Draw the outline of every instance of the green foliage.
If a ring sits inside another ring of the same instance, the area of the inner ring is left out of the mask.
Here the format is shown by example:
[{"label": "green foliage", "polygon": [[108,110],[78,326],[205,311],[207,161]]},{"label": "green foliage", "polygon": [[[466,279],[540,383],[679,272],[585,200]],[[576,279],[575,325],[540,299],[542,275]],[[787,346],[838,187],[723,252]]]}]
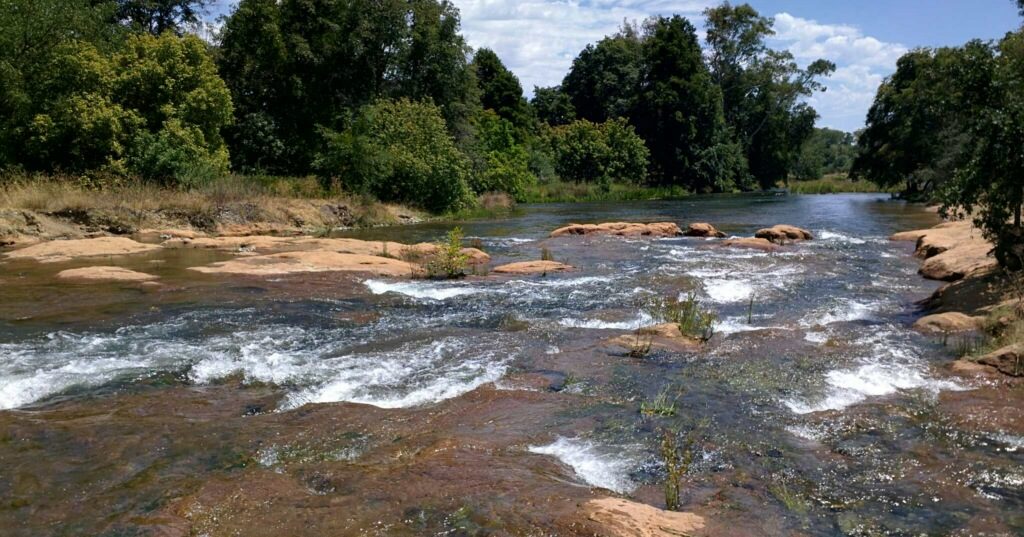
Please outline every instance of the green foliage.
[{"label": "green foliage", "polygon": [[462,245],[463,233],[460,227],[455,227],[447,233],[445,240],[437,244],[438,251],[425,267],[430,278],[454,279],[464,277],[468,266],[468,256],[462,252]]},{"label": "green foliage", "polygon": [[346,190],[370,193],[383,201],[404,202],[435,212],[455,211],[472,202],[468,182],[470,164],[446,130],[441,112],[436,105],[404,100],[383,100],[361,109],[349,128],[341,133],[324,129],[325,149],[316,164],[322,176],[339,178]]},{"label": "green foliage", "polygon": [[882,191],[875,183],[865,180],[851,180],[844,174],[831,174],[818,179],[806,181],[791,181],[788,186],[790,192],[796,194],[824,194],[847,193],[873,193]]},{"label": "green foliage", "polygon": [[666,509],[670,511],[677,511],[681,507],[680,490],[680,483],[682,478],[688,471],[694,455],[693,440],[689,435],[684,440],[680,439],[680,433],[664,429],[660,446],[660,455],[666,471],[666,478],[664,486]]},{"label": "green foliage", "polygon": [[626,23],[619,33],[601,40],[595,45],[587,45],[574,61],[560,88],[568,97],[577,117],[599,123],[618,117],[629,117],[634,107],[643,67],[641,37],[639,29]]},{"label": "green foliage", "polygon": [[547,88],[535,87],[534,94],[531,105],[538,119],[549,126],[558,126],[567,124],[576,119],[576,112],[569,95],[564,92],[560,86]]},{"label": "green foliage", "polygon": [[506,192],[517,200],[521,200],[527,186],[537,180],[530,170],[530,155],[526,148],[517,141],[516,130],[513,124],[490,109],[483,111],[477,118],[477,146],[474,152],[478,159],[475,171],[470,178],[470,186],[475,193],[481,194],[487,192]]},{"label": "green foliage", "polygon": [[598,125],[586,120],[578,120],[570,124],[552,129],[550,135],[555,161],[555,169],[562,179],[577,182],[592,182],[607,187],[613,183],[628,183],[639,184],[645,181],[649,153],[643,142],[624,119],[618,118]]},{"label": "green foliage", "polygon": [[459,32],[459,11],[449,2],[414,0],[407,2],[381,2],[370,0],[242,0],[233,15],[224,23],[220,52],[220,68],[235,101],[237,125],[229,134],[231,146],[237,148],[234,165],[241,170],[258,169],[279,173],[307,173],[324,147],[320,128],[341,132],[349,127],[349,120],[363,106],[385,98],[433,101],[440,111],[449,132],[462,137],[476,108],[476,88],[466,60],[466,44]]},{"label": "green foliage", "polygon": [[647,307],[648,314],[657,319],[676,324],[682,334],[693,337],[705,342],[712,338],[717,320],[717,314],[713,311],[705,308],[696,293],[691,292],[681,299],[673,298],[652,300]]},{"label": "green foliage", "polygon": [[211,0],[116,0],[117,8],[116,16],[123,24],[136,31],[147,32],[157,36],[167,31],[171,31],[179,35],[183,34],[187,26],[194,25],[200,22],[200,17]]},{"label": "green foliage", "polygon": [[641,402],[640,409],[641,415],[648,416],[653,416],[668,417],[675,416],[677,411],[676,404],[677,397],[670,397],[668,387],[658,393],[654,400]]},{"label": "green foliage", "polygon": [[523,134],[530,129],[533,121],[530,109],[526,100],[523,95],[523,90],[517,77],[505,67],[497,55],[491,49],[483,48],[477,51],[474,57],[472,65],[480,91],[480,103],[484,109],[492,110],[503,119],[509,122]]},{"label": "green foliage", "polygon": [[856,154],[856,139],[853,134],[826,128],[816,128],[809,140],[805,142],[792,169],[793,178],[800,181],[818,180],[827,174],[848,173]]}]

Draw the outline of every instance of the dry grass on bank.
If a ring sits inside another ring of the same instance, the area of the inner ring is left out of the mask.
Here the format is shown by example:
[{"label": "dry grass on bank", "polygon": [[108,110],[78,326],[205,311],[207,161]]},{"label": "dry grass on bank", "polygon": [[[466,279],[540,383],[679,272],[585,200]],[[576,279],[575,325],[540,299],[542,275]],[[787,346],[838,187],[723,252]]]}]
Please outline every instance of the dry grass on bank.
[{"label": "dry grass on bank", "polygon": [[187,190],[166,187],[143,181],[121,181],[98,188],[75,177],[22,175],[0,177],[0,210],[12,209],[71,219],[89,219],[120,222],[119,227],[134,228],[168,225],[185,225],[199,229],[214,230],[218,225],[262,222],[315,230],[322,227],[341,226],[366,226],[396,223],[398,214],[416,214],[408,209],[380,203],[370,198],[343,193],[336,189],[325,189],[317,179],[312,177],[261,177],[229,175],[198,188]]}]

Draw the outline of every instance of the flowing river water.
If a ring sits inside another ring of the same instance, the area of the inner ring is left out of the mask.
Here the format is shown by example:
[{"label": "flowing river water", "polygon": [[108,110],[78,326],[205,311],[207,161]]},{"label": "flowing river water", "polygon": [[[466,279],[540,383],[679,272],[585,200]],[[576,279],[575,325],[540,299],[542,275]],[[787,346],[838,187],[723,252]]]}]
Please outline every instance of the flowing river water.
[{"label": "flowing river water", "polygon": [[[935,215],[876,194],[826,196],[722,196],[670,202],[526,206],[519,216],[464,224],[465,234],[500,263],[540,258],[542,247],[579,270],[540,277],[475,276],[458,281],[394,280],[325,274],[244,280],[200,275],[183,269],[230,257],[219,253],[171,250],[107,261],[160,275],[163,286],[56,284],[53,274],[75,263],[36,265],[27,261],[0,265],[0,534],[13,535],[586,535],[585,522],[572,519],[576,506],[590,498],[617,494],[663,508],[665,469],[658,449],[665,430],[688,437],[693,460],[682,482],[682,509],[706,517],[708,535],[1020,535],[1024,530],[1024,438],[1021,424],[1000,416],[1000,405],[1020,405],[1020,392],[992,392],[984,382],[947,373],[953,349],[910,330],[921,301],[938,286],[919,277],[911,245],[886,240],[892,232],[934,225]],[[816,239],[775,252],[723,248],[706,239],[546,238],[552,229],[568,223],[608,221],[710,222],[730,235],[749,236],[757,229],[782,222],[810,229]],[[607,341],[652,322],[643,303],[693,291],[719,316],[715,336],[698,352],[654,351],[635,359]],[[407,242],[439,239],[448,226],[430,224],[354,232],[356,238]],[[645,416],[639,408],[663,395],[675,411]]]}]

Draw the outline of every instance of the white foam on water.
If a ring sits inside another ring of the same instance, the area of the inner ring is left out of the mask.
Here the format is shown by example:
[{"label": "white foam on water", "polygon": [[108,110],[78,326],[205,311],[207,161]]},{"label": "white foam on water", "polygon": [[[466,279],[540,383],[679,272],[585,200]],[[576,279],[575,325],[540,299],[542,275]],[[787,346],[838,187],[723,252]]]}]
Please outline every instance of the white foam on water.
[{"label": "white foam on water", "polygon": [[817,239],[823,241],[844,243],[858,245],[864,244],[868,242],[867,240],[860,238],[854,237],[840,233],[826,230],[817,231]]},{"label": "white foam on water", "polygon": [[827,410],[840,410],[869,399],[893,394],[901,390],[916,389],[925,389],[935,393],[945,390],[957,390],[964,389],[956,382],[931,378],[925,373],[923,364],[915,363],[868,363],[855,368],[834,370],[828,373],[825,380],[828,387],[824,396],[814,400],[796,398],[784,400],[783,404],[796,414],[804,414]]},{"label": "white foam on water", "polygon": [[597,319],[562,318],[558,321],[561,326],[569,328],[602,329],[617,330],[635,330],[653,324],[654,319],[650,315],[645,312],[640,312],[636,318],[622,321],[608,321]]},{"label": "white foam on water", "polygon": [[547,278],[532,280],[511,280],[505,283],[508,286],[518,286],[548,288],[567,288],[581,287],[597,283],[604,283],[612,281],[612,277],[602,276],[585,276],[587,277],[565,278]]},{"label": "white foam on water", "polygon": [[471,341],[450,337],[425,343],[408,344],[394,351],[344,355],[320,360],[315,375],[319,377],[318,384],[290,394],[282,405],[283,410],[295,408],[307,403],[347,402],[366,404],[383,408],[404,408],[437,402],[462,395],[484,384],[497,381],[504,375],[510,352],[506,348],[500,355],[497,351],[479,350],[479,339]]},{"label": "white foam on water", "polygon": [[603,488],[622,494],[627,494],[635,489],[636,485],[629,477],[629,472],[637,462],[622,453],[616,453],[587,440],[558,437],[553,443],[542,446],[529,446],[528,451],[532,453],[553,456],[571,468],[579,479],[591,486]]},{"label": "white foam on water", "polygon": [[363,283],[373,294],[378,295],[389,293],[395,293],[419,299],[425,299],[441,301],[456,297],[487,292],[487,288],[464,285],[420,282],[393,282],[370,279]]},{"label": "white foam on water", "polygon": [[803,327],[808,328],[816,326],[824,326],[835,323],[850,322],[861,320],[870,320],[875,318],[877,310],[882,306],[877,302],[860,301],[845,298],[836,300],[826,308],[815,310],[801,320],[799,324]]},{"label": "white foam on water", "polygon": [[747,332],[765,330],[789,330],[789,328],[778,326],[764,326],[749,324],[746,317],[731,317],[720,320],[715,326],[715,332],[725,335]]},{"label": "white foam on water", "polygon": [[761,298],[764,293],[783,289],[792,283],[794,278],[802,273],[801,268],[794,266],[781,266],[773,268],[738,265],[730,265],[730,268],[698,268],[687,270],[687,274],[699,280],[709,300],[717,303],[726,304],[748,301],[752,296]]}]

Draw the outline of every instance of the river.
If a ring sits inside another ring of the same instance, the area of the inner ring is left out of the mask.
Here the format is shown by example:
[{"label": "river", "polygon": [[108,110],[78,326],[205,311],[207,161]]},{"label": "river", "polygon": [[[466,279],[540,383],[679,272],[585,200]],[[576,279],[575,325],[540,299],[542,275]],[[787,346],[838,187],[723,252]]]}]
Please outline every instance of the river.
[{"label": "river", "polygon": [[[693,460],[683,478],[682,508],[707,518],[709,535],[1008,535],[1024,533],[1024,437],[983,416],[966,422],[946,413],[985,385],[946,373],[952,346],[910,330],[919,302],[938,287],[919,277],[911,245],[887,240],[892,232],[934,225],[937,216],[881,195],[820,196],[715,196],[668,202],[526,205],[516,217],[464,223],[465,236],[500,263],[540,258],[542,248],[579,270],[540,277],[473,276],[459,281],[402,280],[324,275],[243,280],[198,275],[183,269],[228,256],[182,249],[145,254],[119,264],[159,274],[165,286],[55,284],[52,274],[75,263],[38,266],[28,262],[0,264],[0,499],[0,525],[5,535],[169,535],[187,525],[195,535],[287,535],[299,528],[311,535],[577,535],[569,521],[574,506],[594,495],[616,494],[663,508],[665,469],[658,449],[666,430],[689,442]],[[761,227],[782,223],[808,228],[816,239],[772,253],[719,247],[708,239],[546,238],[550,231],[566,223],[607,221],[710,222],[729,235],[748,236]],[[696,353],[654,349],[647,357],[631,358],[606,341],[652,322],[644,303],[691,292],[719,315],[714,337]],[[410,243],[440,238],[450,225],[428,224],[358,231],[345,236]],[[639,410],[660,397],[672,409],[653,416]]]}]

